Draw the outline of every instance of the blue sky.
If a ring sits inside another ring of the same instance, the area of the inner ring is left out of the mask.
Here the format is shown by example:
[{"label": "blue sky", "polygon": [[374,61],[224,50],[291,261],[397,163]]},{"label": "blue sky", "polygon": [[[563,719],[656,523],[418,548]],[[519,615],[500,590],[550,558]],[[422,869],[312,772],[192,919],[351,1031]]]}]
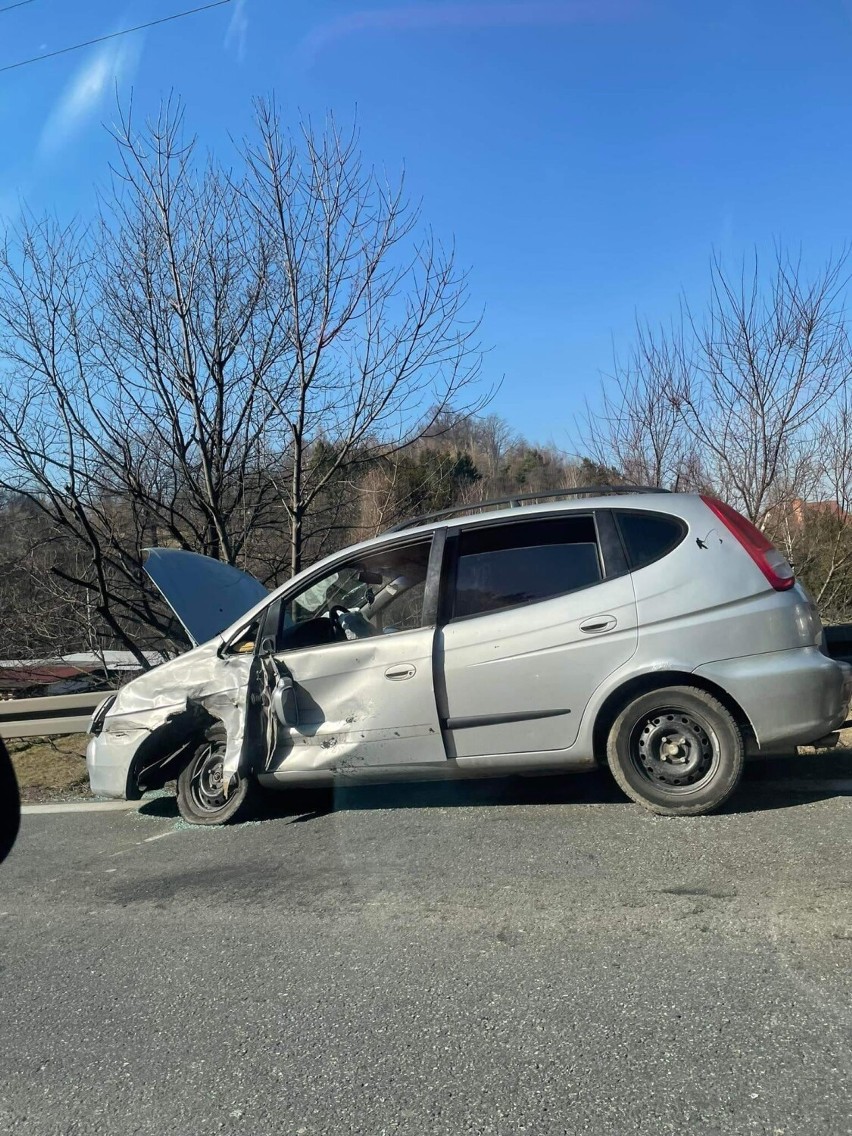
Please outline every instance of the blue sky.
[{"label": "blue sky", "polygon": [[[828,0],[364,0],[235,0],[220,9],[0,75],[0,214],[12,215],[20,195],[36,210],[88,213],[105,175],[111,148],[100,123],[113,117],[115,86],[146,113],[173,89],[185,99],[190,122],[208,147],[220,152],[248,125],[251,96],[274,90],[284,110],[316,116],[330,108],[344,120],[358,112],[364,150],[371,161],[394,172],[405,166],[409,189],[438,235],[455,238],[460,259],[471,267],[471,295],[485,310],[488,378],[505,380],[494,408],[530,437],[569,448],[573,417],[611,366],[612,352],[629,344],[635,314],[666,321],[683,290],[697,302],[706,295],[708,260],[714,248],[735,263],[748,249],[783,239],[817,261],[852,238],[852,2]],[[37,0],[0,16],[0,65],[191,7],[201,0]]]}]

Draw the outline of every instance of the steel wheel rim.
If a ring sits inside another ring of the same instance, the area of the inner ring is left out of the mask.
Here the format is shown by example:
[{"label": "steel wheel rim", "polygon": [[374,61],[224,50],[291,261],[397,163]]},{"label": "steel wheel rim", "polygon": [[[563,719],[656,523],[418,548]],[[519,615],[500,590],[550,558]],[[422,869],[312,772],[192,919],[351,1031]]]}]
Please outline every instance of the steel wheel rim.
[{"label": "steel wheel rim", "polygon": [[195,760],[190,781],[190,795],[195,806],[203,812],[214,813],[224,808],[228,800],[224,790],[224,744],[211,742],[207,744]]},{"label": "steel wheel rim", "polygon": [[662,707],[642,716],[631,732],[629,745],[631,766],[643,780],[668,794],[682,795],[694,792],[707,784],[718,770],[720,759],[720,746],[718,738],[710,723],[697,713],[680,708]]}]

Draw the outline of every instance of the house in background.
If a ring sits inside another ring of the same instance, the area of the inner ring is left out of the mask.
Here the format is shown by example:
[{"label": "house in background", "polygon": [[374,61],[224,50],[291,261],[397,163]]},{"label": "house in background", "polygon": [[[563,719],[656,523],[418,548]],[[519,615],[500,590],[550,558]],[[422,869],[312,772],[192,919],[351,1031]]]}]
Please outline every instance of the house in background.
[{"label": "house in background", "polygon": [[[52,659],[28,660],[0,660],[0,698],[4,699],[77,693],[92,690],[115,688],[141,671],[140,665],[130,652],[106,651],[101,653],[75,653]],[[145,652],[146,659],[153,667],[166,660],[160,652]]]},{"label": "house in background", "polygon": [[796,498],[790,502],[787,512],[787,520],[794,528],[802,528],[807,520],[818,515],[828,515],[844,521],[849,520],[849,515],[836,500],[829,499],[816,501],[807,501]]}]

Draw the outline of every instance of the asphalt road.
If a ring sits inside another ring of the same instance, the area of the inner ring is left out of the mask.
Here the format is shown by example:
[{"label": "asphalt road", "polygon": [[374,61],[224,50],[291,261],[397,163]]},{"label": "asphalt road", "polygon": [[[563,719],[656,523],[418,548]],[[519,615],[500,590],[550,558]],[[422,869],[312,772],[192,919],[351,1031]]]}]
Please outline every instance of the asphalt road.
[{"label": "asphalt road", "polygon": [[808,1136],[852,1132],[852,901],[852,755],[757,762],[727,813],[679,821],[655,818],[623,800],[602,775],[457,786],[400,787],[303,796],[264,821],[222,830],[188,829],[168,799],[152,800],[141,811],[25,816],[18,847],[0,871],[2,1019],[0,1023],[0,1132],[19,1136],[232,1133],[304,1136],[551,1133]]}]

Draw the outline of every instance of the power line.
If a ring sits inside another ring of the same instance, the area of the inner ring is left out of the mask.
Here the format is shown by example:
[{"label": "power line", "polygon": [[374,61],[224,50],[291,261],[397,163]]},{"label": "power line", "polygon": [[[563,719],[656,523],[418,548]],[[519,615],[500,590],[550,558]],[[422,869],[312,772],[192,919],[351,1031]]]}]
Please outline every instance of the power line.
[{"label": "power line", "polygon": [[[95,38],[47,53],[0,67],[0,73],[8,71],[45,60],[155,26],[232,3],[232,0],[212,0],[214,1],[192,9],[186,10],[139,25]],[[19,3],[29,3],[33,0],[18,0]]]},{"label": "power line", "polygon": [[17,0],[16,3],[9,4],[1,8],[0,9],[0,14],[26,5],[35,1],[33,0]]}]

